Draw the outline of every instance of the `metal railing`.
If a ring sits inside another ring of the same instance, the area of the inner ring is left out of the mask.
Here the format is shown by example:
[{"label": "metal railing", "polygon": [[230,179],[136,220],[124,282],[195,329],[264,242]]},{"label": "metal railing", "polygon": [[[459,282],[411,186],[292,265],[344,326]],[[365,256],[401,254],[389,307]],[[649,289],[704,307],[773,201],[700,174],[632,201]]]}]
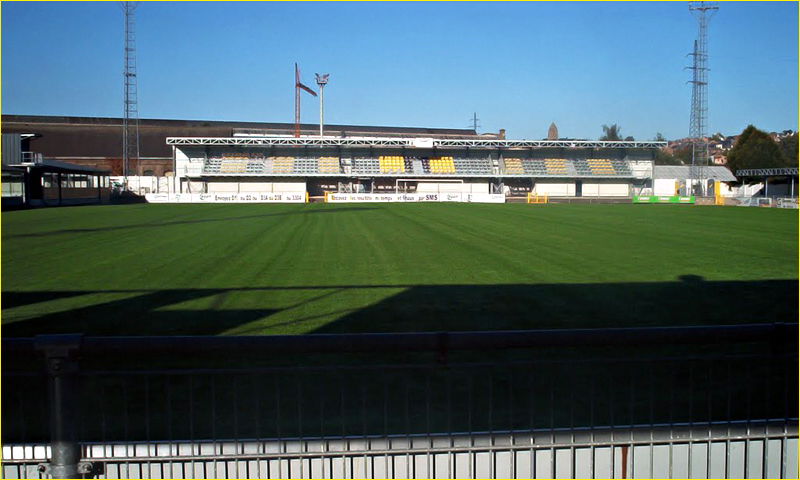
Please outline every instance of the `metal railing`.
[{"label": "metal railing", "polygon": [[39,164],[43,163],[43,154],[38,152],[22,151],[21,154],[21,161],[23,164],[30,163],[35,164]]},{"label": "metal railing", "polygon": [[93,475],[106,478],[331,477],[643,477],[794,476],[797,472],[797,325],[756,324],[735,326],[428,333],[237,337],[91,337],[64,335],[3,339],[3,451],[5,477]]}]

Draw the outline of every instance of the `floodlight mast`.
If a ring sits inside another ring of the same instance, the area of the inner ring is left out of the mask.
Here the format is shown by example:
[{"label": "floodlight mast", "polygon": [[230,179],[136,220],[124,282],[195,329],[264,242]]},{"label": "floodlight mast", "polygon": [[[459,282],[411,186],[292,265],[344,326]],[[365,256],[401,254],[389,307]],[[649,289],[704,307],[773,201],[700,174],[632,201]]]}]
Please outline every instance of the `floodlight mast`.
[{"label": "floodlight mast", "polygon": [[323,137],[324,133],[324,88],[327,84],[329,79],[329,74],[322,74],[316,73],[316,82],[319,87],[320,97],[320,137]]},{"label": "floodlight mast", "polygon": [[694,194],[695,182],[703,181],[701,188],[702,195],[706,194],[707,186],[705,180],[706,175],[705,168],[708,164],[709,151],[707,126],[708,116],[708,22],[719,8],[715,3],[701,1],[689,3],[689,11],[698,19],[698,35],[694,43],[693,58],[692,75],[692,94],[689,135],[692,142],[692,162],[690,172],[690,181],[691,185],[686,188],[691,190],[688,194]]},{"label": "floodlight mast", "polygon": [[138,104],[137,77],[136,72],[135,19],[134,14],[139,2],[122,1],[120,5],[124,14],[124,105],[123,128],[123,182],[126,189],[128,185],[128,178],[135,162],[135,174],[140,175],[140,158]]}]

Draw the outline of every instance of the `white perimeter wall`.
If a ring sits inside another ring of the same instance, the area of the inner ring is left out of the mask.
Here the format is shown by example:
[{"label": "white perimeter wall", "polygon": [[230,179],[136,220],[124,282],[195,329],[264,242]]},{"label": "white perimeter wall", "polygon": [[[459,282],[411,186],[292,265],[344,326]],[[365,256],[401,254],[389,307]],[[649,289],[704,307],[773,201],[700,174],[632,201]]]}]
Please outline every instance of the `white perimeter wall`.
[{"label": "white perimeter wall", "polygon": [[462,183],[446,182],[419,182],[417,185],[417,193],[474,193],[489,194],[489,186],[488,182],[466,182]]},{"label": "white perimeter wall", "polygon": [[595,196],[600,197],[625,197],[630,195],[630,185],[627,183],[584,183],[582,186],[582,196],[587,197],[591,197]]},{"label": "white perimeter wall", "polygon": [[261,193],[284,192],[297,192],[306,191],[306,182],[227,182],[223,181],[217,182],[208,182],[207,183],[207,193]]},{"label": "white perimeter wall", "polygon": [[676,185],[676,179],[654,179],[653,184],[653,195],[660,196],[670,196],[675,195]]},{"label": "white perimeter wall", "polygon": [[239,189],[239,182],[207,182],[207,193],[238,193]]},{"label": "white perimeter wall", "polygon": [[[605,182],[601,183],[583,183],[581,189],[581,197],[628,197],[631,193],[631,187],[630,183],[616,183]],[[542,181],[536,181],[532,193],[542,195],[572,197],[576,195],[576,185],[574,182],[566,183],[562,181],[561,183]]]},{"label": "white perimeter wall", "polygon": [[575,196],[575,183],[551,183],[547,182],[543,183],[537,181],[533,189],[533,193],[541,195],[558,196]]},{"label": "white perimeter wall", "polygon": [[[128,189],[137,193],[143,194],[148,193],[175,193],[175,177],[169,176],[160,177],[152,176],[128,176]],[[125,178],[121,176],[110,176],[110,182],[122,184]]]},{"label": "white perimeter wall", "polygon": [[[764,184],[760,183],[752,185],[738,186],[731,186],[721,181],[720,186],[720,194],[724,197],[752,197],[758,193],[762,194],[760,191],[764,188]],[[675,186],[678,179],[653,179],[654,191],[653,195],[662,196],[675,195]],[[785,184],[769,186],[769,195],[788,195],[789,186]],[[795,186],[795,195],[797,192],[797,186]]]}]

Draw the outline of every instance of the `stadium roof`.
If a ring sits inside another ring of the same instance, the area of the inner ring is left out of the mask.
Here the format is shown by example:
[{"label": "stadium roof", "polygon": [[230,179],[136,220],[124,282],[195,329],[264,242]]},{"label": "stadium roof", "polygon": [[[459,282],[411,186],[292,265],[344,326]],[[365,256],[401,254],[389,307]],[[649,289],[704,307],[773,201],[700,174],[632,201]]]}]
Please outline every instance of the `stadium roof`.
[{"label": "stadium roof", "polygon": [[[684,179],[691,178],[691,166],[655,165],[653,172],[653,179]],[[721,166],[704,166],[702,169],[706,178],[721,181],[736,181],[737,179],[727,167]]]},{"label": "stadium roof", "polygon": [[311,136],[298,138],[287,136],[240,136],[238,137],[168,137],[166,141],[168,145],[183,146],[208,146],[212,145],[227,146],[341,146],[362,147],[461,148],[615,148],[660,148],[666,146],[666,142],[646,141],[602,141],[580,140],[526,140],[482,139],[478,138],[466,139],[438,138],[393,138],[371,137],[344,138]]},{"label": "stadium roof", "polygon": [[787,167],[789,168],[771,168],[749,169],[737,170],[736,175],[741,177],[760,176],[798,176],[798,168]]}]

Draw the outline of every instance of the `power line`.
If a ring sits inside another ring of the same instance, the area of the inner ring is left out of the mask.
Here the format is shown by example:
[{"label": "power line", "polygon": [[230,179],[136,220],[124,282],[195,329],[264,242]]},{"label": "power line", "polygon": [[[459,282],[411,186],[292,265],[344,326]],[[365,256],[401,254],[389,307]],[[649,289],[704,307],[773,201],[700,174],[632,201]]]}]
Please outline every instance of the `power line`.
[{"label": "power line", "polygon": [[480,126],[479,121],[479,119],[476,112],[474,112],[472,117],[469,120],[470,124],[471,123],[470,127],[477,133],[477,131]]}]

